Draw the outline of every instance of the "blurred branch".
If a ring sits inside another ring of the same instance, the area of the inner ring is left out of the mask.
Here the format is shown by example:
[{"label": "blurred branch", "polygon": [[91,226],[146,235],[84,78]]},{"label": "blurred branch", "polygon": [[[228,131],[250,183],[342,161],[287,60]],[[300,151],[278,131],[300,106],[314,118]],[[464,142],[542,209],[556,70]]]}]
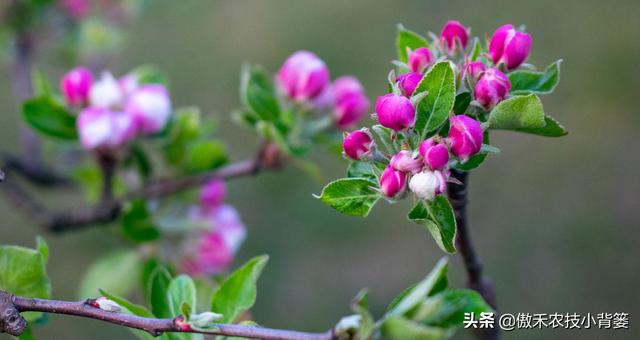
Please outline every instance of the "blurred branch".
[{"label": "blurred branch", "polygon": [[70,315],[94,319],[126,327],[145,331],[154,336],[158,336],[165,332],[193,333],[262,339],[296,340],[300,339],[321,340],[327,340],[338,339],[333,330],[322,333],[311,333],[287,330],[273,329],[256,326],[229,324],[213,324],[212,330],[195,330],[183,321],[182,317],[160,319],[143,317],[108,311],[93,306],[94,300],[90,300],[75,302],[30,298],[15,296],[0,290],[0,332],[6,332],[15,336],[20,335],[27,326],[26,322],[19,313],[32,311]]},{"label": "blurred branch", "polygon": [[[448,196],[454,210],[457,226],[457,234],[456,245],[463,259],[468,279],[468,287],[475,290],[497,311],[497,307],[494,288],[490,279],[483,274],[483,266],[481,260],[474,247],[471,237],[467,219],[467,213],[466,209],[468,201],[468,172],[464,172],[455,170],[451,170],[451,175],[462,184],[448,183]],[[498,328],[478,330],[475,335],[480,339],[499,339],[500,336]]]},{"label": "blurred branch", "polygon": [[121,198],[115,199],[111,196],[113,171],[114,164],[106,164],[107,160],[99,158],[103,175],[103,189],[100,201],[94,206],[59,212],[50,212],[16,183],[11,181],[7,182],[3,191],[17,206],[21,208],[40,225],[52,232],[63,232],[81,229],[93,225],[103,224],[115,221],[120,215],[122,208],[126,202],[138,198],[162,198],[183,191],[199,187],[214,178],[227,179],[256,175],[265,170],[272,171],[281,169],[285,161],[284,157],[274,144],[266,142],[261,144],[255,156],[249,159],[230,164],[210,172],[190,176],[160,179],[146,183],[143,187],[128,192]]}]

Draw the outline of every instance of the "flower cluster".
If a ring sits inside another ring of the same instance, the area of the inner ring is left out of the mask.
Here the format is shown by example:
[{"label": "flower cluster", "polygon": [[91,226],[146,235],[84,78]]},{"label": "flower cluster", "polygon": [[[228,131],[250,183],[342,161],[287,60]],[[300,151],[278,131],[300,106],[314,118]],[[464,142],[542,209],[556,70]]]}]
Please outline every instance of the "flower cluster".
[{"label": "flower cluster", "polygon": [[77,121],[77,126],[82,146],[89,150],[109,150],[116,149],[129,142],[139,135],[150,135],[162,131],[170,119],[171,111],[171,101],[167,90],[163,84],[140,84],[138,77],[134,74],[128,74],[116,80],[110,72],[103,72],[99,79],[95,80],[90,70],[83,67],[78,67],[65,74],[60,83],[61,92],[68,105],[79,110]]},{"label": "flower cluster", "polygon": [[297,51],[288,57],[276,75],[276,83],[280,93],[293,102],[307,105],[312,108],[320,109],[331,108],[335,125],[344,129],[354,126],[367,114],[369,107],[369,102],[359,81],[354,76],[342,76],[331,82],[329,70],[325,63],[312,52],[304,51]]},{"label": "flower cluster", "polygon": [[222,180],[213,179],[202,188],[200,194],[199,205],[193,208],[189,216],[196,221],[204,223],[207,227],[204,231],[199,231],[195,240],[189,238],[185,243],[185,249],[182,264],[183,270],[189,274],[198,276],[218,274],[224,272],[232,262],[235,254],[246,237],[246,229],[236,209],[229,205],[223,203],[226,192],[226,185]]},{"label": "flower cluster", "polygon": [[[377,98],[373,116],[381,126],[390,131],[391,143],[400,148],[388,147],[386,153],[376,146],[374,136],[367,127],[344,134],[343,145],[344,155],[354,160],[371,162],[380,171],[377,175],[380,192],[389,199],[401,197],[407,188],[419,198],[429,200],[446,191],[446,184],[450,176],[450,169],[453,165],[462,164],[481,151],[484,139],[482,122],[486,120],[485,114],[508,96],[511,89],[509,78],[504,73],[517,68],[524,63],[529,54],[531,39],[528,34],[518,31],[511,25],[500,26],[493,35],[486,54],[474,53],[469,47],[470,29],[455,21],[449,21],[443,27],[438,41],[430,47],[407,48],[406,61],[397,61],[401,74],[396,77],[393,72],[389,77],[391,92]],[[435,63],[448,60],[455,75],[458,92],[469,92],[472,109],[465,109],[457,114],[449,112],[448,124],[429,131],[417,131],[416,126],[419,104],[430,94],[424,89],[419,90]]]}]

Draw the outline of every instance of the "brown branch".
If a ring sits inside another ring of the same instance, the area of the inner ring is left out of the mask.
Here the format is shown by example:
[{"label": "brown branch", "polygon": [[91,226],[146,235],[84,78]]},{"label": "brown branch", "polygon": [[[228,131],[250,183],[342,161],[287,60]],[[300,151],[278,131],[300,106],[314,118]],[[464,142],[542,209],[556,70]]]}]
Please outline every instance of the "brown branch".
[{"label": "brown branch", "polygon": [[195,333],[261,339],[299,340],[303,339],[318,340],[332,340],[337,338],[332,330],[322,333],[311,333],[288,330],[274,329],[256,326],[229,324],[213,324],[212,330],[203,331],[191,329],[191,327],[185,327],[181,317],[160,319],[143,317],[120,313],[107,311],[93,306],[90,300],[75,302],[41,299],[18,297],[0,290],[0,330],[16,336],[23,332],[27,322],[17,313],[33,311],[76,316],[94,319],[126,327],[145,331],[154,336],[158,336],[165,332]]},{"label": "brown branch", "polygon": [[[466,207],[468,202],[468,172],[452,170],[450,174],[462,184],[448,183],[448,196],[454,210],[457,226],[457,235],[456,242],[457,248],[463,259],[468,278],[468,287],[475,290],[497,311],[494,288],[490,279],[483,275],[483,266],[480,258],[475,249],[472,241],[468,224]],[[496,328],[477,332],[476,334],[479,339],[499,339],[499,330]]]}]

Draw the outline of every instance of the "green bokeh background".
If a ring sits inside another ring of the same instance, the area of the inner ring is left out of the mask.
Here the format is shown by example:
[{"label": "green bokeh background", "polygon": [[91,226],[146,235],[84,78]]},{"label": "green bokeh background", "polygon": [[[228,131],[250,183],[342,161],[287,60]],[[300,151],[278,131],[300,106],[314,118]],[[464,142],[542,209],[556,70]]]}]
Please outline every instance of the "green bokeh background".
[{"label": "green bokeh background", "polygon": [[[631,331],[596,331],[531,330],[505,334],[504,339],[630,339],[637,335],[640,295],[640,182],[638,178],[640,117],[636,104],[640,90],[640,3],[636,1],[338,1],[194,1],[151,1],[142,16],[128,27],[127,41],[108,67],[119,74],[141,63],[155,63],[170,75],[172,96],[176,106],[196,104],[220,119],[220,137],[229,142],[233,160],[249,155],[257,144],[254,134],[232,123],[228,113],[238,106],[237,92],[241,62],[251,60],[275,71],[286,56],[298,49],[311,49],[327,62],[334,77],[349,73],[361,78],[371,99],[385,92],[385,79],[393,58],[395,26],[399,21],[418,32],[437,31],[446,20],[453,17],[472,27],[474,34],[490,33],[502,23],[525,24],[534,39],[530,61],[542,67],[562,57],[562,81],[553,95],[542,98],[547,111],[570,128],[566,138],[554,139],[498,132],[493,141],[503,152],[493,156],[471,176],[471,231],[488,273],[494,280],[501,311],[513,313],[599,312],[631,312]],[[347,314],[349,301],[362,286],[371,288],[371,302],[378,315],[395,294],[424,275],[442,254],[428,234],[405,219],[409,203],[379,204],[367,220],[340,215],[311,196],[323,187],[293,167],[281,173],[231,181],[229,202],[238,207],[250,232],[236,263],[266,252],[272,257],[260,281],[258,302],[254,310],[255,321],[268,326],[322,331],[334,324],[340,316]],[[96,257],[120,245],[108,230],[99,228],[62,235],[44,234],[52,247],[49,268],[56,298],[73,299],[82,273]],[[53,316],[47,326],[35,332],[42,339],[122,339],[133,337],[122,328],[90,320]],[[11,93],[7,67],[0,66],[0,142],[4,151],[18,149],[18,107]],[[2,198],[0,202],[0,243],[32,246],[40,230]],[[345,161],[317,151],[312,158],[321,166],[327,180],[343,175]],[[460,258],[451,258],[451,285],[464,287],[465,279]],[[57,79],[66,66],[40,55],[48,73]],[[70,193],[42,196],[59,207],[78,200]],[[469,335],[459,331],[458,339]]]}]

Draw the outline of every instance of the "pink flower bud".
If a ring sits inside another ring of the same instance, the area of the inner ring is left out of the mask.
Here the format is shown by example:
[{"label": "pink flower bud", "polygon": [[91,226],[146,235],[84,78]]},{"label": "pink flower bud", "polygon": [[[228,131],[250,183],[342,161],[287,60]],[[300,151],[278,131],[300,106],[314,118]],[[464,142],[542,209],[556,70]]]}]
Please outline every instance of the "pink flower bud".
[{"label": "pink flower bud", "polygon": [[449,153],[447,147],[442,143],[437,143],[433,138],[429,138],[421,143],[419,147],[419,153],[423,158],[429,167],[434,170],[438,170],[443,168],[447,165],[449,158]]},{"label": "pink flower bud", "polygon": [[423,72],[434,62],[434,58],[431,52],[428,48],[424,47],[420,47],[408,54],[408,64],[411,71],[416,72]]},{"label": "pink flower bud", "polygon": [[136,125],[133,117],[125,112],[113,112],[106,108],[94,107],[89,107],[80,112],[77,121],[77,127],[79,132],[81,143],[85,149],[90,150],[100,148],[116,148],[126,143],[135,137],[136,129]]},{"label": "pink flower bud", "polygon": [[424,166],[423,159],[418,155],[414,157],[412,151],[406,150],[402,150],[392,157],[390,161],[390,166],[394,169],[398,171],[416,173],[422,170],[423,166]]},{"label": "pink flower bud", "polygon": [[411,96],[422,79],[423,75],[418,72],[410,72],[412,73],[401,74],[397,79],[398,85],[402,93],[407,97],[411,97]]},{"label": "pink flower bud", "polygon": [[464,162],[471,156],[479,152],[482,146],[483,140],[483,132],[480,124],[477,120],[465,115],[458,115],[450,118],[449,138],[451,142],[451,150],[452,154]]},{"label": "pink flower bud", "polygon": [[495,106],[496,104],[505,99],[511,88],[510,82],[507,76],[496,68],[491,68],[486,70],[476,84],[474,90],[474,96],[477,101],[486,108],[489,109]]},{"label": "pink flower bud", "polygon": [[298,51],[291,55],[285,62],[276,76],[277,84],[281,91],[288,97],[297,101],[311,101],[322,93],[329,84],[329,71],[325,63],[314,54],[307,51]]},{"label": "pink flower bud", "polygon": [[523,32],[519,32],[511,25],[503,25],[496,30],[491,38],[489,49],[489,54],[494,64],[497,65],[504,63],[507,69],[515,69],[523,63],[529,55],[531,43],[531,36],[528,34]]},{"label": "pink flower bud", "polygon": [[440,171],[434,171],[426,170],[417,174],[413,175],[409,183],[409,189],[421,199],[429,200],[433,199],[437,195],[446,192],[446,176]]},{"label": "pink flower bud", "polygon": [[214,178],[208,182],[204,185],[200,192],[200,206],[206,209],[211,209],[219,207],[222,203],[225,197],[226,193],[226,186],[225,182],[219,179]]},{"label": "pink flower bud", "polygon": [[122,106],[124,98],[124,94],[121,89],[116,80],[111,73],[105,71],[102,74],[100,79],[92,84],[89,94],[90,102],[91,106],[115,109],[119,108]]},{"label": "pink flower bud", "polygon": [[405,97],[391,93],[378,97],[376,101],[376,112],[377,118],[380,124],[388,128],[398,131],[413,126],[415,117],[415,109],[409,99]]},{"label": "pink flower bud", "polygon": [[349,76],[344,76],[335,80],[333,84],[333,91],[335,103],[334,111],[334,115],[337,125],[342,128],[346,128],[352,126],[362,119],[366,114],[369,108],[369,101],[365,95],[363,87],[355,77]]},{"label": "pink flower bud", "polygon": [[446,49],[448,54],[452,54],[455,52],[456,46],[460,46],[461,50],[465,49],[467,45],[469,36],[469,29],[465,27],[458,21],[451,20],[446,22],[442,29],[440,38],[441,44],[443,44]]},{"label": "pink flower bud", "polygon": [[69,105],[86,105],[89,99],[89,93],[93,79],[91,71],[85,67],[77,67],[65,74],[61,80],[60,85],[61,92],[66,101]]},{"label": "pink flower bud", "polygon": [[374,141],[366,128],[362,128],[364,129],[354,131],[350,133],[345,132],[343,142],[343,149],[345,154],[350,158],[357,161],[361,160],[370,153],[374,145]]},{"label": "pink flower bud", "polygon": [[168,122],[171,112],[171,104],[168,92],[164,86],[159,84],[145,84],[134,90],[128,99],[125,110],[134,116],[141,131],[145,133],[156,133],[162,130]]},{"label": "pink flower bud", "polygon": [[390,198],[394,197],[404,189],[406,181],[406,175],[404,172],[395,170],[389,165],[383,172],[380,178],[380,189],[382,193],[386,196]]},{"label": "pink flower bud", "polygon": [[466,75],[467,76],[469,77],[472,84],[478,81],[479,79],[482,75],[485,70],[485,68],[484,64],[480,61],[476,61],[474,62],[467,62],[463,68],[462,77],[463,79]]}]

